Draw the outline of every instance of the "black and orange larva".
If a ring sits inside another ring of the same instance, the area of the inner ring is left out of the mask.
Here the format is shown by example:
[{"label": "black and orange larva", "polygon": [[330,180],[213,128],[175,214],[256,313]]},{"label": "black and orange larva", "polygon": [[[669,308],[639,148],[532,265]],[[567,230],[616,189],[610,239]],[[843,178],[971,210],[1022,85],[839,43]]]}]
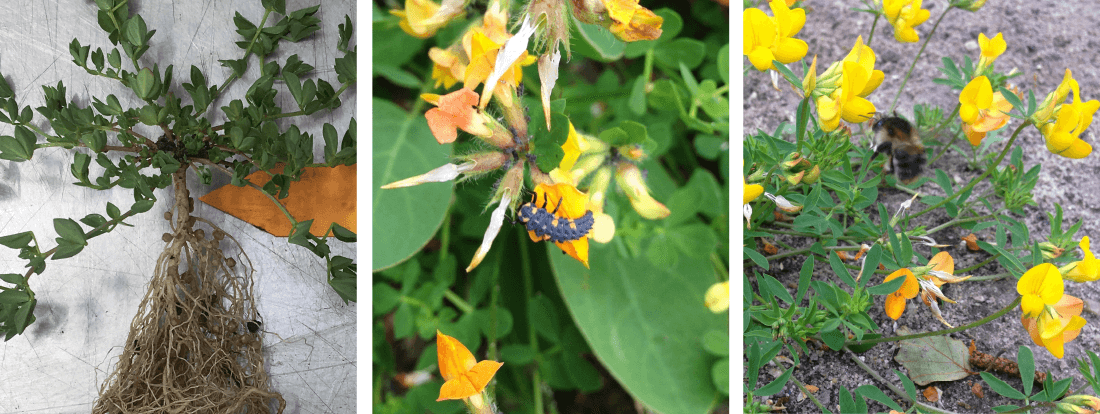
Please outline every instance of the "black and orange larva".
[{"label": "black and orange larva", "polygon": [[589,210],[581,217],[573,219],[557,216],[556,214],[561,205],[560,199],[553,212],[545,209],[548,200],[544,199],[543,207],[538,207],[533,200],[522,205],[519,210],[517,217],[526,227],[528,231],[534,232],[537,237],[557,243],[578,240],[586,236],[594,224],[593,212]]}]

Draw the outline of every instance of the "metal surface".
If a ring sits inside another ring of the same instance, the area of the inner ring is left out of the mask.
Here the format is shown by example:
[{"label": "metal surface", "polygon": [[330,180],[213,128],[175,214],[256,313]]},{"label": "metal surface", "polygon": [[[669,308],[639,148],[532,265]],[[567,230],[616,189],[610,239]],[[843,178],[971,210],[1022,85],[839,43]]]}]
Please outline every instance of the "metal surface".
[{"label": "metal surface", "polygon": [[[52,413],[89,412],[101,385],[116,364],[131,323],[164,243],[160,235],[169,229],[162,215],[172,197],[170,189],[157,192],[158,201],[153,210],[126,221],[135,227],[118,227],[114,232],[92,239],[82,253],[74,258],[49,262],[44,274],[31,276],[30,283],[38,298],[37,321],[22,335],[0,345],[0,413]],[[272,387],[285,396],[288,413],[342,413],[355,411],[356,363],[356,304],[345,305],[326,283],[324,262],[311,253],[199,202],[195,214],[210,220],[238,239],[255,266],[255,298],[264,321],[265,356]],[[113,80],[93,76],[73,64],[67,47],[75,36],[82,44],[107,49],[111,44],[97,23],[95,2],[88,0],[9,0],[0,3],[0,70],[13,88],[20,107],[43,105],[42,86],[64,81],[69,99],[82,106],[89,105],[93,96],[117,95],[125,108],[138,105],[133,93]],[[243,54],[231,19],[236,11],[257,24],[264,13],[259,0],[240,2],[218,0],[130,1],[130,10],[141,14],[155,34],[141,65],[175,65],[175,94],[187,97],[179,84],[188,81],[191,64],[203,70],[210,84],[222,82],[231,72],[218,64],[219,59],[237,59]],[[46,249],[54,247],[53,218],[79,219],[90,213],[104,214],[107,201],[125,210],[134,202],[131,190],[119,188],[101,192],[72,185],[70,150],[50,148],[38,150],[31,161],[22,163],[0,160],[0,236],[31,230]],[[337,27],[346,13],[355,21],[354,0],[325,0],[318,15],[322,21],[322,30],[300,44],[282,42],[275,56],[282,59],[294,53],[317,68],[313,75],[338,86],[332,66],[336,57]],[[354,87],[342,96],[343,108],[296,122],[299,127],[315,136],[315,154],[322,154],[321,127],[325,121],[345,131],[356,104]],[[0,273],[24,273],[25,261],[17,258],[16,251],[0,246]],[[225,96],[240,97],[259,71],[253,59],[248,74],[229,89]],[[214,186],[190,185],[195,198],[229,181],[215,173]],[[355,258],[355,247],[332,240],[333,253]],[[317,2],[288,0],[287,10],[295,10]],[[278,95],[287,110],[297,109],[286,92]],[[0,135],[12,135],[13,127],[0,123]],[[44,119],[36,113],[35,124],[49,131]],[[223,95],[213,106],[222,107],[228,102]],[[215,116],[212,122],[219,124],[225,120]],[[93,164],[92,177],[101,171]]]}]

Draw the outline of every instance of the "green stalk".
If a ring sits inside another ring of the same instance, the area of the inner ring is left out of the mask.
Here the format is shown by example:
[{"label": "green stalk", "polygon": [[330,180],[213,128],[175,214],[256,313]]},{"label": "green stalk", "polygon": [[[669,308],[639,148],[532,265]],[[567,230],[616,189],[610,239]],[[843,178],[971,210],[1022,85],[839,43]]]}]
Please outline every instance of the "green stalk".
[{"label": "green stalk", "polygon": [[867,345],[885,342],[890,342],[911,339],[915,339],[932,336],[945,335],[970,329],[992,321],[1006,314],[1020,304],[1022,296],[1017,296],[1014,301],[1004,308],[984,318],[966,325],[942,330],[902,336],[886,337],[846,342],[845,345],[849,347],[854,346]]},{"label": "green stalk", "polygon": [[[520,240],[519,246],[523,277],[525,298],[529,300],[534,297],[533,290],[533,278],[527,244],[521,240],[526,234],[525,229],[519,229],[521,242]],[[540,387],[541,380],[538,368],[535,367],[532,377],[532,389],[535,414],[544,414],[542,399],[541,386]],[[539,355],[538,341],[536,332],[534,327],[535,323],[534,318],[531,312],[527,312],[528,332],[528,339],[531,348],[534,355]]]},{"label": "green stalk", "polygon": [[1004,148],[995,161],[982,175],[975,179],[970,181],[967,186],[960,190],[945,198],[940,202],[912,216],[913,217],[918,217],[944,205],[948,202],[956,198],[961,194],[967,192],[971,189],[979,182],[988,177],[991,173],[1003,160],[1022,130],[1027,126],[1031,125],[1031,120],[1026,120],[1013,132],[1012,136]]}]

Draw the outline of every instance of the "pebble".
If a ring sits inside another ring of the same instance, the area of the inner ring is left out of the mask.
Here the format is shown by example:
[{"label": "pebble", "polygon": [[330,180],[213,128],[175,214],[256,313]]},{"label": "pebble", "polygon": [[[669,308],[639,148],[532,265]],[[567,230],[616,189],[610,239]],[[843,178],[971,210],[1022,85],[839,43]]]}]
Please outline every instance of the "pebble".
[{"label": "pebble", "polygon": [[964,47],[969,51],[977,51],[979,48],[978,42],[975,40],[972,40],[965,42]]}]

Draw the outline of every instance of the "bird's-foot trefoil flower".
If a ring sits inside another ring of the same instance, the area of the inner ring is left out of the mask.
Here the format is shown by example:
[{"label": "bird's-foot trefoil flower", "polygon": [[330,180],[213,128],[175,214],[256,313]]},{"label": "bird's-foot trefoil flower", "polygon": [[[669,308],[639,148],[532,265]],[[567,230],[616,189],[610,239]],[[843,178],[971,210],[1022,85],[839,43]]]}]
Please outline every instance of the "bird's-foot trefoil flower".
[{"label": "bird's-foot trefoil flower", "polygon": [[799,61],[805,56],[809,48],[805,41],[793,38],[802,28],[805,22],[805,10],[799,8],[792,10],[781,0],[772,0],[769,5],[775,17],[768,17],[761,9],[749,8],[743,12],[744,27],[743,32],[743,53],[757,70],[764,71],[774,68],[773,60],[786,64]]},{"label": "bird's-foot trefoil flower", "polygon": [[900,277],[905,278],[898,290],[888,295],[887,295],[884,307],[886,313],[891,319],[898,320],[905,310],[907,300],[916,297],[921,289],[918,281],[912,271],[906,267],[895,271],[885,277],[884,283]]},{"label": "bird's-foot trefoil flower", "polygon": [[817,88],[811,93],[815,100],[822,129],[829,132],[838,128],[840,119],[853,123],[861,123],[870,119],[876,112],[875,105],[865,98],[882,83],[884,76],[883,71],[874,69],[876,58],[874,51],[862,43],[862,37],[858,37],[854,47],[844,59],[831,65],[817,80]]},{"label": "bird's-foot trefoil flower", "polygon": [[989,79],[984,76],[979,76],[971,81],[963,90],[960,95],[960,117],[964,123],[963,128],[969,141],[973,146],[977,146],[985,136],[987,132],[1001,128],[1006,124],[1009,118],[1008,113],[1012,109],[1012,105],[1006,100],[1001,92],[993,93]]},{"label": "bird's-foot trefoil flower", "polygon": [[1064,283],[1063,278],[1057,267],[1048,263],[1042,263],[1030,269],[1022,275],[1017,284],[1017,291],[1022,296],[1021,309],[1025,317],[1032,318],[1039,316],[1045,306],[1057,303],[1062,297],[1064,293]]},{"label": "bird's-foot trefoil flower", "polygon": [[728,310],[730,303],[730,290],[729,281],[713,284],[705,294],[704,304],[712,313],[720,313]]},{"label": "bird's-foot trefoil flower", "polygon": [[1063,79],[1056,90],[1047,95],[1032,115],[1030,119],[1035,126],[1041,130],[1046,124],[1051,123],[1054,114],[1057,108],[1061,106],[1066,99],[1073,88],[1078,87],[1078,83],[1072,76],[1072,72],[1067,68]]},{"label": "bird's-foot trefoil flower", "polygon": [[1075,282],[1081,283],[1100,280],[1100,262],[1090,250],[1090,240],[1088,236],[1083,236],[1080,242],[1080,247],[1083,252],[1082,260],[1070,264],[1060,269],[1065,278]]},{"label": "bird's-foot trefoil flower", "polygon": [[1052,304],[1044,305],[1041,311],[1035,316],[1022,315],[1021,322],[1035,344],[1045,347],[1055,357],[1061,359],[1064,355],[1064,344],[1070,342],[1078,336],[1081,328],[1085,325],[1086,321],[1079,316],[1083,309],[1083,301],[1070,295],[1063,295],[1058,301]]},{"label": "bird's-foot trefoil flower", "polygon": [[442,385],[437,402],[449,399],[464,399],[476,414],[487,414],[492,412],[492,404],[488,399],[488,395],[485,391],[486,386],[504,363],[488,360],[477,362],[472,353],[460,342],[456,339],[441,333],[437,329],[437,348],[438,362],[441,375],[446,382]]},{"label": "bird's-foot trefoil flower", "polygon": [[882,0],[883,11],[888,21],[894,28],[894,36],[897,41],[905,43],[913,43],[919,41],[919,36],[915,30],[914,27],[926,21],[930,16],[930,10],[921,9],[922,0]]},{"label": "bird's-foot trefoil flower", "polygon": [[1074,81],[1069,85],[1074,95],[1074,102],[1061,104],[1055,109],[1054,116],[1055,120],[1044,125],[1039,128],[1046,141],[1047,149],[1053,153],[1067,158],[1078,159],[1088,156],[1092,151],[1092,145],[1079,138],[1091,124],[1094,114],[1100,107],[1100,101],[1094,100],[1083,102],[1080,93],[1078,84]]},{"label": "bird's-foot trefoil flower", "polygon": [[999,33],[991,39],[987,37],[984,33],[980,33],[978,41],[981,53],[977,66],[974,73],[984,75],[985,69],[989,68],[996,59],[998,57],[1006,51],[1007,45],[1003,37],[1002,33]]},{"label": "bird's-foot trefoil flower", "polygon": [[[534,190],[535,195],[534,204],[540,207],[545,206],[545,210],[553,212],[556,216],[566,219],[579,219],[587,213],[588,197],[569,183],[558,183],[553,185],[543,184],[537,184]],[[588,235],[575,240],[554,243],[565,253],[589,267]],[[527,231],[531,240],[537,242],[542,241],[550,236],[538,237],[534,231]]]},{"label": "bird's-foot trefoil flower", "polygon": [[941,313],[937,302],[937,298],[949,303],[956,303],[944,295],[941,290],[942,286],[947,283],[956,283],[967,279],[971,276],[962,277],[954,275],[954,263],[953,259],[947,251],[936,253],[929,262],[930,269],[918,277],[921,289],[920,295],[922,300],[932,311],[934,317],[946,326],[953,328],[953,326],[944,319]]},{"label": "bird's-foot trefoil flower", "polygon": [[636,165],[628,162],[624,162],[619,165],[615,174],[616,180],[620,187],[627,195],[633,207],[642,217],[653,220],[667,217],[670,213],[667,207],[653,198],[650,194],[641,172]]},{"label": "bird's-foot trefoil flower", "polygon": [[422,98],[438,107],[428,110],[425,114],[429,127],[437,140],[441,144],[452,143],[457,137],[457,128],[480,137],[492,137],[493,133],[489,126],[495,121],[490,117],[477,111],[474,107],[477,103],[477,94],[469,89],[464,88],[446,95],[424,94]]},{"label": "bird's-foot trefoil flower", "polygon": [[[526,49],[530,38],[535,32],[535,25],[530,20],[530,15],[525,15],[523,22],[516,34],[503,45],[497,54],[492,71],[486,79],[479,106],[484,109],[499,82],[515,87],[522,78],[522,72],[516,62],[524,66],[534,63],[536,58],[528,56]],[[506,106],[512,106],[508,101],[501,103]],[[504,78],[508,74],[510,79]]]},{"label": "bird's-foot trefoil flower", "polygon": [[603,26],[619,39],[625,42],[632,42],[642,40],[654,40],[660,37],[663,19],[644,7],[640,6],[638,0],[592,0],[578,1],[574,0],[572,4],[573,15],[581,22]]}]

